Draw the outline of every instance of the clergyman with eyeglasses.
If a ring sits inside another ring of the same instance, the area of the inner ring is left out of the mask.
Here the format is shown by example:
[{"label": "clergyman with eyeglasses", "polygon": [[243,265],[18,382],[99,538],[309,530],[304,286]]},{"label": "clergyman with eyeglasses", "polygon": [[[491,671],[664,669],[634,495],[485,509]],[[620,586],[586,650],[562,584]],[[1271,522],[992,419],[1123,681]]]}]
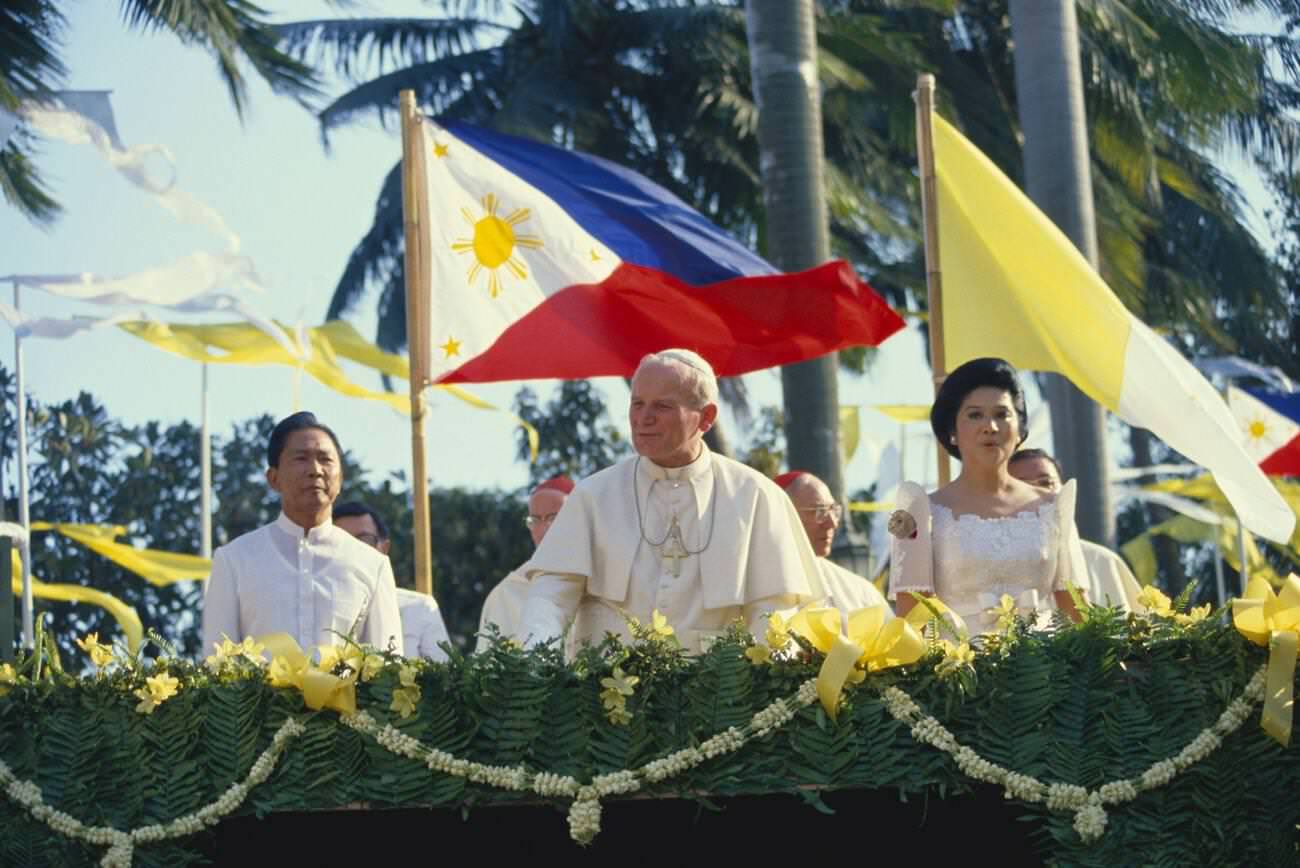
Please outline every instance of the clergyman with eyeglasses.
[{"label": "clergyman with eyeglasses", "polygon": [[820,478],[806,471],[794,470],[777,476],[775,481],[787,493],[799,514],[800,520],[816,557],[821,579],[828,597],[821,604],[837,608],[846,613],[863,608],[884,606],[888,620],[893,618],[893,612],[882,594],[869,580],[842,567],[829,559],[832,543],[843,516],[843,506],[835,501],[828,487]]},{"label": "clergyman with eyeglasses", "polygon": [[[483,650],[490,640],[489,625],[495,625],[500,635],[507,638],[523,639],[517,634],[528,589],[525,563],[501,580],[488,594],[484,602],[479,625],[477,651]],[[525,522],[535,546],[540,544],[575,486],[567,476],[556,476],[539,484],[528,497],[528,512]]]},{"label": "clergyman with eyeglasses", "polygon": [[770,478],[738,462],[712,453],[702,440],[718,414],[718,385],[711,364],[692,350],[672,349],[644,356],[632,379],[628,421],[636,454],[579,481],[528,565],[529,590],[521,630],[527,643],[538,644],[569,632],[572,645],[601,641],[608,632],[629,639],[628,617],[648,625],[656,612],[666,620],[687,653],[702,653],[738,619],[759,638],[766,634],[768,613],[824,598],[815,560],[792,504]]}]

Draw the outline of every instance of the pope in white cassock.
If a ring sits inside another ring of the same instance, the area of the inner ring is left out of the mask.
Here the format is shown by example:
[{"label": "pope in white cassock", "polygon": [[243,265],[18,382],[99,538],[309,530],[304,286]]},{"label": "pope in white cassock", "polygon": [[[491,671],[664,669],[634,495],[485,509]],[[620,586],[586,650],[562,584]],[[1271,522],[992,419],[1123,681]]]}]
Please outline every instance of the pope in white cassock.
[{"label": "pope in white cassock", "polygon": [[599,642],[607,632],[630,638],[624,614],[648,623],[655,610],[665,616],[688,653],[701,653],[738,618],[758,637],[765,635],[767,613],[824,598],[814,557],[791,502],[770,479],[743,464],[712,454],[702,440],[718,414],[718,385],[710,364],[690,350],[673,349],[645,356],[632,379],[629,418],[633,445],[638,454],[578,482],[526,569],[530,583],[520,632],[532,646],[562,635],[572,623],[572,643]]},{"label": "pope in white cassock", "polygon": [[389,558],[332,523],[332,506],[342,486],[341,451],[336,436],[311,413],[301,412],[279,421],[268,444],[268,485],[280,495],[282,511],[275,522],[245,534],[216,550],[204,597],[201,650],[207,654],[224,636],[234,641],[280,632],[289,633],[308,654],[317,646],[342,644],[344,635],[365,643],[403,653],[403,635]]},{"label": "pope in white cassock", "polygon": [[864,608],[880,606],[885,608],[887,621],[894,617],[892,609],[881,592],[867,579],[854,573],[830,560],[829,556],[834,538],[843,514],[841,504],[835,501],[828,487],[819,477],[805,471],[791,471],[777,477],[775,481],[788,495],[795,507],[816,559],[826,597],[820,604],[839,609],[846,614]]}]

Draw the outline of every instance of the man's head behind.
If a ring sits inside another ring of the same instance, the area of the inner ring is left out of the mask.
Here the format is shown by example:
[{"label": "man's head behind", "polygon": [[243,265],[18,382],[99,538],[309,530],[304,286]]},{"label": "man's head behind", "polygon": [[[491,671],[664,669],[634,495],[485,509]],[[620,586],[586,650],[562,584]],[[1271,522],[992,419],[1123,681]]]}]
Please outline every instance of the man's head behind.
[{"label": "man's head behind", "polygon": [[535,546],[539,545],[554,521],[565,501],[574,488],[574,484],[568,477],[558,476],[547,480],[536,487],[530,496],[528,502],[529,511],[526,522]]},{"label": "man's head behind", "polygon": [[694,352],[683,349],[669,349],[643,357],[632,379],[629,418],[633,444],[639,454],[663,466],[683,466],[698,457],[703,436],[715,422],[718,410],[718,389],[716,376],[708,362]]},{"label": "man's head behind", "polygon": [[776,481],[787,493],[797,509],[801,522],[815,555],[819,557],[827,557],[831,550],[833,540],[842,516],[842,507],[834,499],[829,489],[821,479],[805,471],[793,471],[777,477]]},{"label": "man's head behind", "polygon": [[281,420],[272,431],[267,448],[267,480],[271,488],[279,493],[286,513],[294,517],[316,515],[329,507],[338,495],[342,483],[341,449],[336,435],[310,412],[299,412]]},{"label": "man's head behind", "polygon": [[382,518],[374,509],[363,503],[354,501],[334,505],[333,512],[333,522],[348,533],[384,554],[389,554],[391,543],[388,530]]},{"label": "man's head behind", "polygon": [[1064,474],[1058,461],[1042,449],[1033,448],[1019,450],[1011,456],[1008,465],[1008,471],[1012,476],[1037,487],[1052,491],[1059,490],[1064,481]]}]

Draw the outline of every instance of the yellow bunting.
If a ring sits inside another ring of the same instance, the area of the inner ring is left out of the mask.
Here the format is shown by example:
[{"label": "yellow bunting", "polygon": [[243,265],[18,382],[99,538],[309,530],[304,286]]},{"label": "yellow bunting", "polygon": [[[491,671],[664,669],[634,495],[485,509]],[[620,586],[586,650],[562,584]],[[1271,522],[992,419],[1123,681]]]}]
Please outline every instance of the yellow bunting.
[{"label": "yellow bunting", "polygon": [[860,442],[860,416],[858,407],[854,405],[840,405],[839,410],[838,430],[839,442],[845,465],[851,461],[856,452]]},{"label": "yellow bunting", "polygon": [[856,610],[847,615],[847,633],[841,631],[842,617],[839,609],[819,607],[804,607],[790,621],[790,630],[802,636],[827,656],[817,677],[817,691],[823,707],[832,718],[836,717],[844,685],[849,682],[860,683],[867,673],[917,662],[926,652],[925,642],[918,630],[904,618],[887,619],[887,606],[875,606]]},{"label": "yellow bunting", "polygon": [[[126,636],[128,648],[132,654],[137,650],[143,638],[143,625],[135,609],[116,597],[100,590],[80,585],[60,583],[54,584],[32,578],[32,592],[34,597],[52,601],[82,603],[97,606],[106,610],[115,620]],[[22,594],[22,569],[18,551],[12,550],[12,589],[16,597]]]},{"label": "yellow bunting", "polygon": [[[353,714],[356,710],[355,684],[353,680],[340,677],[312,664],[309,658],[289,633],[278,632],[259,637],[256,641],[263,645],[272,658],[270,670],[273,686],[293,686],[300,690],[308,707],[314,710],[329,708],[344,714]],[[338,658],[328,658],[323,654],[326,649],[322,649],[322,660]]]},{"label": "yellow bunting", "polygon": [[179,581],[192,580],[207,580],[211,570],[211,560],[199,556],[148,549],[138,549],[128,544],[116,542],[116,538],[126,533],[126,529],[119,525],[102,525],[67,523],[53,523],[38,521],[31,524],[32,531],[54,531],[92,550],[156,586],[164,587]]},{"label": "yellow bunting", "polygon": [[[327,387],[350,397],[382,402],[405,414],[411,412],[409,395],[367,389],[349,379],[338,363],[338,358],[345,358],[393,377],[409,380],[409,365],[405,358],[382,350],[366,340],[348,323],[336,320],[307,330],[306,360],[297,358],[272,336],[253,324],[242,322],[204,325],[172,324],[144,321],[120,323],[119,328],[159,348],[185,358],[206,363],[251,365],[280,364],[300,369]],[[458,386],[449,385],[435,387],[478,409],[506,412]],[[506,413],[527,431],[533,461],[538,451],[538,434],[533,427],[513,414]],[[289,341],[297,342],[294,331],[277,323]]]},{"label": "yellow bunting", "polygon": [[893,404],[872,405],[874,409],[900,423],[928,422],[930,417],[930,404],[915,405]]},{"label": "yellow bunting", "polygon": [[883,512],[893,510],[896,504],[889,502],[877,502],[853,501],[848,504],[850,512],[863,512],[867,513],[876,512]]},{"label": "yellow bunting", "polygon": [[1265,579],[1258,577],[1252,578],[1243,597],[1232,601],[1233,622],[1240,633],[1251,642],[1269,649],[1264,704],[1261,720],[1262,729],[1284,746],[1289,746],[1293,717],[1293,697],[1298,639],[1300,635],[1300,577],[1293,573],[1283,582],[1281,593],[1276,594]]}]

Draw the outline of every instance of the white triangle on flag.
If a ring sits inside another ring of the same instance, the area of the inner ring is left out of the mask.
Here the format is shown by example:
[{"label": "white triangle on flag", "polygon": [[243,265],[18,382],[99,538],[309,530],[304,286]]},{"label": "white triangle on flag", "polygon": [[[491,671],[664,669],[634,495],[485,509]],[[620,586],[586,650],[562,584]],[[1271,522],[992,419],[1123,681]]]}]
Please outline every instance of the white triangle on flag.
[{"label": "white triangle on flag", "polygon": [[1242,443],[1248,455],[1257,463],[1262,462],[1294,439],[1300,432],[1300,425],[1239,388],[1230,386],[1228,390],[1228,405],[1242,433]]}]

